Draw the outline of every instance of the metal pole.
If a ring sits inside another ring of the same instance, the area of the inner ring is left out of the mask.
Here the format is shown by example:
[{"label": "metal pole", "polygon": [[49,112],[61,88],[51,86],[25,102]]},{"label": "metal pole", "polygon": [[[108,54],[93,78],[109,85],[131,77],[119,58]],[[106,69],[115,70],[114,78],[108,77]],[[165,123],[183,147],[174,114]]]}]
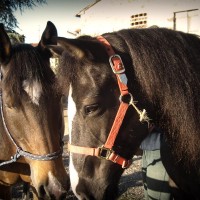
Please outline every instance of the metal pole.
[{"label": "metal pole", "polygon": [[176,30],[176,12],[174,12],[173,19],[173,30]]}]

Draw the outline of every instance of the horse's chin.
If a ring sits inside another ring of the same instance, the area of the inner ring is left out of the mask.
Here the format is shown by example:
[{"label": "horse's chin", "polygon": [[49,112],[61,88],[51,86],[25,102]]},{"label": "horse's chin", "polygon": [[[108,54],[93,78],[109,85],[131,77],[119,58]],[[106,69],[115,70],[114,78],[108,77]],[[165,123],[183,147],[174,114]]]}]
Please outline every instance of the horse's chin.
[{"label": "horse's chin", "polygon": [[103,199],[105,200],[109,199],[112,200],[117,199],[118,195],[118,185],[112,185],[114,184],[110,185],[106,188],[104,195],[103,194]]},{"label": "horse's chin", "polygon": [[[106,187],[102,187],[101,189],[95,190],[95,186],[95,185],[99,183],[97,181],[93,186],[94,188],[87,188],[87,191],[80,191],[75,194],[77,195],[76,197],[80,200],[100,200],[98,199],[105,200],[113,200],[117,199],[118,195],[118,185],[114,184],[109,185]],[[90,189],[90,193],[89,191]]]}]

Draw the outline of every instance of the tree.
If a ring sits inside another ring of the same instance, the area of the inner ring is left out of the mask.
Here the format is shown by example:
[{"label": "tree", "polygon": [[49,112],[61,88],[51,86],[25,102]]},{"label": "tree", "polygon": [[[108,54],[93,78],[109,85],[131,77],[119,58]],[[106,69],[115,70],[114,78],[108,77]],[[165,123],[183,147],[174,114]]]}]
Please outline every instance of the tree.
[{"label": "tree", "polygon": [[25,36],[24,35],[20,35],[20,34],[14,31],[7,31],[7,33],[10,39],[12,44],[23,43],[25,42]]},{"label": "tree", "polygon": [[27,8],[32,9],[37,4],[41,4],[46,3],[46,0],[1,0],[0,7],[0,23],[3,23],[7,30],[11,31],[17,27],[18,27],[18,23],[17,20],[13,14],[13,12],[17,10],[18,8],[22,12]]}]

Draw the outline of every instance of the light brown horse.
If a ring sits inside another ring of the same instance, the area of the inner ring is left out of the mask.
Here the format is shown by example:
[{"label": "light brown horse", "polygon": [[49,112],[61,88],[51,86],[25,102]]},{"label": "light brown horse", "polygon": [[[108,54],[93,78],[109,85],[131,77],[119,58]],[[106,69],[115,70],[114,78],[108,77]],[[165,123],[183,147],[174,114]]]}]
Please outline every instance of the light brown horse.
[{"label": "light brown horse", "polygon": [[64,198],[69,187],[69,179],[65,170],[62,159],[62,139],[64,132],[63,115],[62,111],[61,96],[57,91],[55,75],[50,67],[49,58],[52,56],[50,52],[45,46],[51,44],[55,44],[52,37],[57,36],[56,27],[50,22],[48,22],[38,46],[34,47],[28,44],[20,44],[12,46],[8,36],[6,33],[2,24],[0,26],[0,53],[1,75],[1,85],[0,106],[1,106],[0,117],[0,199],[5,199],[7,200],[11,198],[11,186],[20,181],[29,182],[33,187],[33,191],[36,198],[44,199],[48,198],[53,199],[59,199]]}]

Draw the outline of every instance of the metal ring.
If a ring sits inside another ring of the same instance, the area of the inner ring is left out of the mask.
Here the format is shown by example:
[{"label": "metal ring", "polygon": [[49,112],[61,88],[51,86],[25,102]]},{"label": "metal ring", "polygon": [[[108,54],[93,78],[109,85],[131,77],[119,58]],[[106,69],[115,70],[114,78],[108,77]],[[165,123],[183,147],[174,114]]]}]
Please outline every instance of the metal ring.
[{"label": "metal ring", "polygon": [[131,105],[133,101],[133,97],[131,93],[129,93],[124,95],[120,94],[119,101],[122,102],[126,103],[128,102],[124,102],[122,98],[125,96],[129,95],[130,96],[130,100],[129,100],[128,104]]}]

